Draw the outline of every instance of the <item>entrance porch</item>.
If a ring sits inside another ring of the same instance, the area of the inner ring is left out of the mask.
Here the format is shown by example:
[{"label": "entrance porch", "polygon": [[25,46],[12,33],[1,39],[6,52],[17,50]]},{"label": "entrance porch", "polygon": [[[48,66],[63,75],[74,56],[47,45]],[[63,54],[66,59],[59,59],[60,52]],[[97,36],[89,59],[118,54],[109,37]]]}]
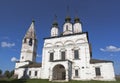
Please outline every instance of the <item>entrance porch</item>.
[{"label": "entrance porch", "polygon": [[50,76],[49,81],[53,81],[57,82],[55,81],[62,82],[69,81],[71,77],[72,66],[70,61],[66,60],[64,61],[58,61],[60,62],[57,61],[53,62],[49,72],[50,72]]}]

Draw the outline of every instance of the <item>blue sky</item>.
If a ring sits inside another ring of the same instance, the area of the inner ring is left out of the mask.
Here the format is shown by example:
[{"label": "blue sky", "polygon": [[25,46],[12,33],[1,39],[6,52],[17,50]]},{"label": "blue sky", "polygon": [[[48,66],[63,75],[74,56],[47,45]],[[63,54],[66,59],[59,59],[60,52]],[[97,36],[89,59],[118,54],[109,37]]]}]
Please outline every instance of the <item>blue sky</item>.
[{"label": "blue sky", "polygon": [[116,74],[120,74],[120,37],[119,39],[120,33],[120,1],[118,0],[0,0],[0,67],[3,71],[7,70],[11,70],[14,69],[15,64],[14,59],[19,59],[20,55],[22,40],[34,17],[35,23],[35,27],[37,35],[38,41],[38,51],[37,49],[38,54],[37,61],[41,62],[42,49],[43,45],[43,38],[51,36],[50,35],[50,31],[52,24],[54,20],[54,15],[56,14],[57,15],[57,19],[60,29],[60,31],[62,31],[62,27],[64,23],[65,18],[67,14],[67,7],[69,4],[69,14],[71,17],[73,23],[73,20],[76,15],[79,16],[79,17],[83,24],[82,26],[83,32],[88,31],[90,43],[92,44],[92,50],[93,58],[101,59],[110,60],[114,61],[114,65]]}]

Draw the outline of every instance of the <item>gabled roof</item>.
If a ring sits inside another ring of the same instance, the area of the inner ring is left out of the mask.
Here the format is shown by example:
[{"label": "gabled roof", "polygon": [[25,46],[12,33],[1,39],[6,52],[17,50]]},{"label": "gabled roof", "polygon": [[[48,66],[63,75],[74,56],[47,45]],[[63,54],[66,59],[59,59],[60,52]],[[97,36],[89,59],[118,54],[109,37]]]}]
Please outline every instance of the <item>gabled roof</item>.
[{"label": "gabled roof", "polygon": [[92,59],[90,59],[90,63],[92,64],[99,63],[103,63],[112,62],[114,61],[104,60]]},{"label": "gabled roof", "polygon": [[42,66],[42,64],[40,63],[31,62],[30,64],[19,67],[20,68],[37,68]]}]

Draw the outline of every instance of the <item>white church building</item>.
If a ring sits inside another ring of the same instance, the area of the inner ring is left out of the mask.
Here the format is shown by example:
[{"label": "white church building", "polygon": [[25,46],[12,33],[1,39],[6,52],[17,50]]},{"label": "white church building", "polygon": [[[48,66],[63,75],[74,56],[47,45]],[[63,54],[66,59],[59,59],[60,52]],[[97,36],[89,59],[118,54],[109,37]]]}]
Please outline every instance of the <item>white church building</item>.
[{"label": "white church building", "polygon": [[113,63],[112,61],[93,59],[92,56],[91,46],[88,37],[88,32],[83,32],[82,29],[82,24],[79,18],[75,16],[74,23],[71,22],[71,18],[68,16],[67,16],[63,25],[63,31],[64,32],[60,33],[57,21],[54,22],[51,29],[51,36],[46,38],[44,38],[44,43],[42,51],[42,62],[37,64],[36,59],[37,42],[38,43],[36,36],[34,24],[34,21],[33,21],[25,35],[22,41],[22,45],[20,59],[19,61],[16,61],[14,75],[16,75],[18,79],[26,78],[35,79],[49,79],[49,81],[54,81],[61,80],[65,81],[74,80],[97,80],[110,81],[114,81],[115,79],[115,75],[114,70]]}]

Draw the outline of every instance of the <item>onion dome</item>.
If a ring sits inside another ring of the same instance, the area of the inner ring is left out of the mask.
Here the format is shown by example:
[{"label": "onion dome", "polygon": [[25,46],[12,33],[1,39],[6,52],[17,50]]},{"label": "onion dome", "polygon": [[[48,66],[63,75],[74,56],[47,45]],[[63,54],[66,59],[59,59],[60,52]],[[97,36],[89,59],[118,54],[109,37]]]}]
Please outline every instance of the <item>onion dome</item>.
[{"label": "onion dome", "polygon": [[70,16],[66,16],[65,21],[66,22],[70,22],[71,20]]}]

